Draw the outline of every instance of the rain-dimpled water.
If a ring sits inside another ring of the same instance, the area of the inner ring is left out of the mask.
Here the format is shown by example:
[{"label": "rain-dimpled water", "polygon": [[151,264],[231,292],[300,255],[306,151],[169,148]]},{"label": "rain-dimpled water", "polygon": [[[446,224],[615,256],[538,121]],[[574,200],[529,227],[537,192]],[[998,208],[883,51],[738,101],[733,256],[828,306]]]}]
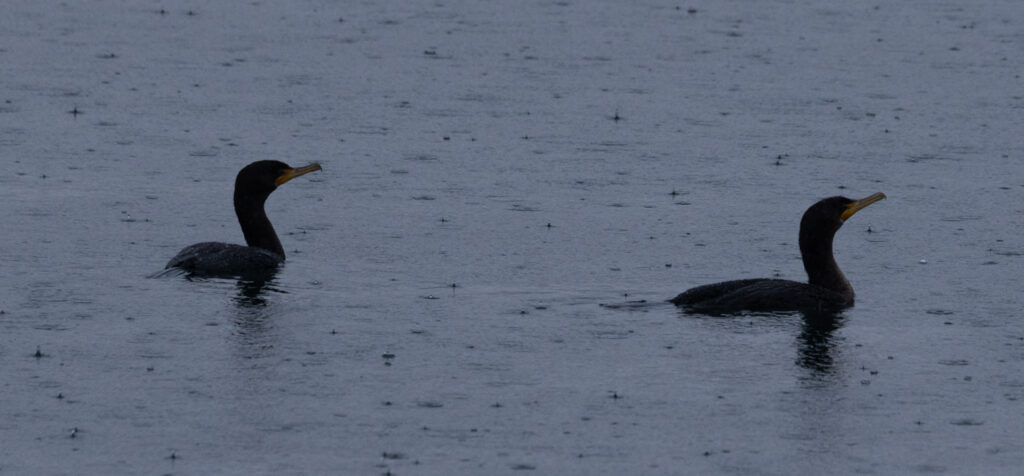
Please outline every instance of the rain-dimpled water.
[{"label": "rain-dimpled water", "polygon": [[[798,2],[529,1],[156,3],[143,1],[43,2],[11,0],[0,13],[0,238],[0,474],[766,474],[1017,474],[1024,463],[1024,334],[1020,281],[1024,248],[1024,142],[1024,12],[1014,1]],[[857,293],[855,305],[823,321],[797,313],[692,314],[665,301],[693,286],[742,278],[806,279],[796,238],[802,213],[819,199],[839,195],[860,199],[880,191],[889,197],[851,216],[835,236],[835,259]],[[265,204],[288,259],[268,281],[161,273],[178,250],[202,241],[245,243],[231,204],[235,174],[257,159],[323,167],[278,187]]]}]

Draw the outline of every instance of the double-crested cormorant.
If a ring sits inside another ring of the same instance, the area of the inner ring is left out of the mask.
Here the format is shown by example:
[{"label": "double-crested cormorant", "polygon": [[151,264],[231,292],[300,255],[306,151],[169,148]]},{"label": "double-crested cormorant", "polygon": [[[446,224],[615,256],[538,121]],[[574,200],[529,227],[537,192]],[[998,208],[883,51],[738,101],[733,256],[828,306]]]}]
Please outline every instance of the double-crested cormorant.
[{"label": "double-crested cormorant", "polygon": [[214,242],[203,242],[186,247],[167,263],[166,268],[179,268],[195,274],[221,276],[244,276],[272,271],[285,260],[285,253],[272,225],[266,216],[264,205],[267,198],[277,187],[296,177],[315,171],[322,170],[320,165],[315,163],[303,167],[293,168],[283,162],[266,160],[254,162],[243,168],[236,177],[234,192],[234,208],[248,246]]},{"label": "double-crested cormorant", "polygon": [[692,312],[714,313],[731,313],[745,310],[754,311],[835,311],[854,305],[854,290],[835,262],[832,249],[834,235],[846,220],[858,211],[887,197],[882,193],[876,193],[859,200],[854,200],[840,196],[823,199],[810,207],[804,214],[800,224],[799,243],[804,266],[809,278],[808,283],[777,279],[748,279],[729,281],[701,286],[690,289],[669,301]]}]

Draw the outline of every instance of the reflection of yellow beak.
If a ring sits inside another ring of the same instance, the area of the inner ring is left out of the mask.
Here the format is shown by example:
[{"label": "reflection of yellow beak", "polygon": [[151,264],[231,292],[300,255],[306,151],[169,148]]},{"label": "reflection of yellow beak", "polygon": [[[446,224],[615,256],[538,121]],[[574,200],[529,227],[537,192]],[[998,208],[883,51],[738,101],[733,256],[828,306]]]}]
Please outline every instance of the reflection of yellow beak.
[{"label": "reflection of yellow beak", "polygon": [[275,179],[275,185],[279,186],[294,178],[315,171],[323,170],[317,162],[303,167],[291,169],[286,169]]},{"label": "reflection of yellow beak", "polygon": [[879,192],[849,204],[843,212],[840,217],[843,222],[860,210],[870,205],[888,197],[883,193]]}]

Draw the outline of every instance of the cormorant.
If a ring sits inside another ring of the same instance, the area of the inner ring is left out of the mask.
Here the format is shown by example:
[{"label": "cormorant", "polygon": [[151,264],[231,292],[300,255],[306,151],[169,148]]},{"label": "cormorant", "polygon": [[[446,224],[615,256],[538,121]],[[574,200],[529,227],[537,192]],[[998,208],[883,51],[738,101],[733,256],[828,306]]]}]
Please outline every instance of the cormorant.
[{"label": "cormorant", "polygon": [[811,206],[804,214],[800,224],[799,243],[804,266],[809,278],[807,283],[778,279],[748,279],[729,281],[695,287],[680,294],[669,301],[692,312],[720,314],[742,311],[790,311],[794,310],[834,312],[853,305],[855,295],[852,287],[837,265],[833,255],[833,237],[844,222],[855,213],[871,204],[887,197],[879,192],[859,200],[839,196],[824,199]]},{"label": "cormorant", "polygon": [[272,225],[266,216],[264,205],[267,198],[277,187],[296,177],[323,169],[316,163],[295,169],[280,161],[265,160],[251,163],[242,169],[236,177],[234,192],[234,208],[248,246],[215,242],[203,242],[186,247],[167,263],[166,268],[179,268],[194,274],[218,276],[243,276],[265,273],[275,270],[285,259],[285,253]]}]

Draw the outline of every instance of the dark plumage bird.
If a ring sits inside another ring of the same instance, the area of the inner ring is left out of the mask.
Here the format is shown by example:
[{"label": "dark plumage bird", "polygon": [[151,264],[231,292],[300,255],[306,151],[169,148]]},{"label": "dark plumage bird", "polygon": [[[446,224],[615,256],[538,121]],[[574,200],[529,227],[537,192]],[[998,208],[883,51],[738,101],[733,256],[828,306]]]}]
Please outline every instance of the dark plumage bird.
[{"label": "dark plumage bird", "polygon": [[281,161],[255,161],[243,168],[236,177],[234,192],[234,208],[248,246],[215,242],[203,242],[186,247],[167,263],[166,268],[180,268],[194,274],[218,276],[243,276],[264,273],[275,270],[285,259],[285,253],[277,235],[264,210],[265,201],[276,188],[294,178],[315,171],[322,170],[320,165],[316,163],[295,169]]},{"label": "dark plumage bird", "polygon": [[833,255],[833,237],[846,220],[860,210],[887,197],[882,193],[876,193],[859,200],[853,200],[842,196],[823,199],[810,207],[804,214],[800,224],[799,243],[804,266],[809,278],[807,283],[778,279],[748,279],[729,281],[692,288],[669,301],[692,312],[719,314],[743,311],[836,311],[853,305],[855,295],[852,287],[837,265]]}]

